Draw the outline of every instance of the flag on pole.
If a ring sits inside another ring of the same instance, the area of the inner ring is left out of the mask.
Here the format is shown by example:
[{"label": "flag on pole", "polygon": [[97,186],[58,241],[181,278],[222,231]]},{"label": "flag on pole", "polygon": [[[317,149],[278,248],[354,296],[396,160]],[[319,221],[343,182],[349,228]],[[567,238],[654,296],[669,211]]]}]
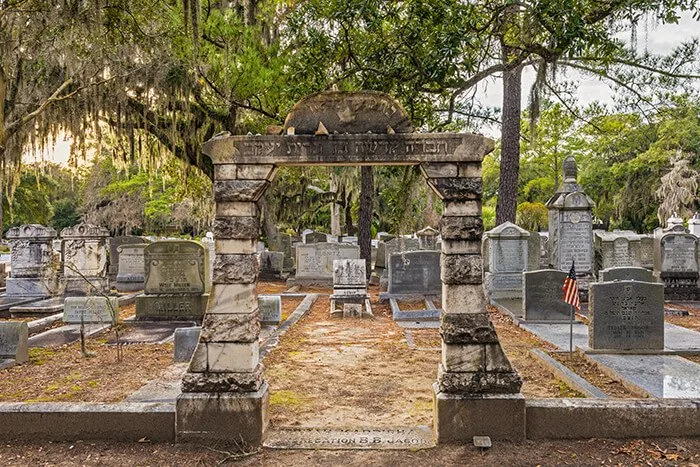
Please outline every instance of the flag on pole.
[{"label": "flag on pole", "polygon": [[564,301],[569,304],[573,306],[577,311],[580,311],[580,304],[577,280],[576,279],[575,265],[572,259],[572,266],[567,277],[566,278],[563,287],[564,297]]}]

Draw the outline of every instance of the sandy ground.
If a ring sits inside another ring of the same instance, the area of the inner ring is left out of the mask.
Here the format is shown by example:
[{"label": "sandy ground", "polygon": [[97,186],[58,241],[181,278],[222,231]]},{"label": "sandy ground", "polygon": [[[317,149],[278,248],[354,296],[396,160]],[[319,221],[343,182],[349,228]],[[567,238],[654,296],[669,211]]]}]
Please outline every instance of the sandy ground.
[{"label": "sandy ground", "polygon": [[279,467],[300,466],[479,466],[625,466],[629,465],[670,466],[682,465],[693,467],[700,465],[700,439],[618,440],[593,439],[570,441],[528,441],[518,444],[496,442],[490,450],[482,451],[472,446],[443,446],[421,451],[355,451],[263,450],[252,455],[241,458],[232,450],[195,445],[154,444],[146,443],[99,443],[87,442],[30,444],[5,441],[0,446],[0,465],[15,466],[49,465],[54,466],[115,466],[119,465],[154,466],[198,466],[229,465]]}]

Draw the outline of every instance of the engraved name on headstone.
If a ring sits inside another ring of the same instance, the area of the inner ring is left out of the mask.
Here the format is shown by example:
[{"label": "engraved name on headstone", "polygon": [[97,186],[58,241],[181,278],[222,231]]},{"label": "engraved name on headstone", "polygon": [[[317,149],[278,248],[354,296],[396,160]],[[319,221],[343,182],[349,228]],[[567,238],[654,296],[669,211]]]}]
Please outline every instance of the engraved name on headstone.
[{"label": "engraved name on headstone", "polygon": [[145,261],[145,285],[144,289],[146,294],[199,294],[208,292],[210,286],[209,273],[208,250],[198,242],[183,240],[165,240],[150,244],[144,249]]},{"label": "engraved name on headstone", "polygon": [[119,310],[118,299],[115,297],[88,296],[86,297],[66,297],[64,304],[63,322],[70,324],[91,323],[114,324],[118,318]]},{"label": "engraved name on headstone", "polygon": [[664,346],[664,293],[662,284],[631,281],[596,282],[590,285],[589,303],[591,322],[589,329],[589,346],[593,349],[628,350],[662,350]]},{"label": "engraved name on headstone", "polygon": [[295,278],[302,279],[326,279],[331,281],[333,276],[333,261],[337,259],[360,259],[360,251],[359,246],[339,243],[317,243],[315,244],[296,244],[296,260],[297,268]]}]

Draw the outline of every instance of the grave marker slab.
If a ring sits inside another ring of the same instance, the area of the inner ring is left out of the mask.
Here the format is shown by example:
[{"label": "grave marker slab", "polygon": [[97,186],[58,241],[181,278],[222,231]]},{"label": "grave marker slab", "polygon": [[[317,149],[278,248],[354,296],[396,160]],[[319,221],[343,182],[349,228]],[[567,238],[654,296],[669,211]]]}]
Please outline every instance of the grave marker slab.
[{"label": "grave marker slab", "polygon": [[127,235],[129,236],[116,236],[108,239],[109,263],[107,272],[111,280],[115,280],[119,272],[120,253],[119,248],[124,245],[135,244],[140,244],[151,243],[143,237]]},{"label": "grave marker slab", "polygon": [[119,256],[119,269],[116,278],[115,289],[120,292],[130,292],[143,290],[145,278],[145,259],[144,250],[148,245],[145,243],[130,243],[121,245],[116,249]]},{"label": "grave marker slab", "polygon": [[18,363],[23,363],[28,361],[28,326],[26,322],[0,322],[0,360],[5,359],[13,359]]},{"label": "grave marker slab", "polygon": [[196,348],[199,341],[201,330],[201,326],[194,326],[196,327],[178,328],[176,329],[174,335],[174,362],[188,362],[191,358]]},{"label": "grave marker slab", "polygon": [[405,295],[440,295],[442,291],[442,283],[440,277],[440,251],[409,251],[400,253],[391,253],[389,260],[388,294],[400,296]]},{"label": "grave marker slab", "polygon": [[611,350],[664,350],[664,293],[662,284],[631,281],[597,282],[590,285],[589,303],[591,322],[589,328],[589,348],[596,350],[600,349]]},{"label": "grave marker slab", "polygon": [[52,242],[56,237],[56,231],[51,228],[36,224],[28,224],[11,228],[5,234],[11,247],[11,275],[6,281],[6,294],[11,297],[23,296],[36,297],[47,297],[58,294],[61,290],[58,273],[60,261],[60,255],[54,254]]},{"label": "grave marker slab", "polygon": [[544,270],[531,271],[523,273],[523,300],[522,305],[523,311],[523,315],[526,321],[569,321],[570,317],[570,306],[563,301],[563,291],[562,289],[567,273],[557,270],[550,269]]},{"label": "grave marker slab", "polygon": [[207,293],[210,287],[208,253],[206,249],[199,242],[184,240],[163,240],[148,245],[144,250],[146,268],[145,273],[145,283],[144,290],[146,294],[198,294]]},{"label": "grave marker slab", "polygon": [[280,296],[266,296],[262,295],[258,297],[258,306],[261,324],[272,325],[277,325],[281,323],[282,319],[282,304]]},{"label": "grave marker slab", "polygon": [[64,267],[63,271],[66,283],[65,294],[86,295],[94,294],[95,290],[99,292],[107,292],[109,287],[107,277],[107,240],[109,236],[108,230],[98,226],[83,223],[63,229],[61,232]]},{"label": "grave marker slab", "polygon": [[[115,296],[110,298],[95,296],[89,296],[85,297],[66,297],[64,306],[63,322],[67,324],[93,323],[110,324],[115,324],[118,318],[119,310],[118,300]],[[112,316],[112,310],[114,310],[114,316]]]},{"label": "grave marker slab", "polygon": [[358,246],[340,243],[318,243],[314,244],[296,244],[296,273],[294,279],[294,283],[314,283],[331,284],[333,277],[333,261],[339,259],[360,259],[360,251]]},{"label": "grave marker slab", "polygon": [[522,294],[522,273],[528,269],[528,244],[530,233],[510,222],[506,222],[485,233],[485,242],[483,247],[485,262],[484,287],[489,297],[493,299],[512,298],[520,298]]},{"label": "grave marker slab", "polygon": [[260,258],[259,263],[260,265],[259,280],[277,280],[282,279],[283,275],[285,253],[282,252],[264,251],[260,253]]},{"label": "grave marker slab", "polygon": [[642,282],[649,282],[653,283],[657,281],[654,277],[653,272],[647,269],[639,267],[618,267],[601,270],[599,273],[600,282],[609,282],[617,280],[632,280]]}]

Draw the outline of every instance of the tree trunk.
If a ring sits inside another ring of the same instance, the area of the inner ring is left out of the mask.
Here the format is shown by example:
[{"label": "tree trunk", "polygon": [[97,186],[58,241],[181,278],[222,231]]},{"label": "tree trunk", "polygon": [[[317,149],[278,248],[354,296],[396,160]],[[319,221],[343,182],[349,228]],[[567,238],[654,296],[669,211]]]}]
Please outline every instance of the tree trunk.
[{"label": "tree trunk", "polygon": [[345,214],[346,234],[350,236],[354,235],[354,228],[352,220],[352,207],[351,194],[349,193],[344,197],[345,201]]},{"label": "tree trunk", "polygon": [[262,227],[268,242],[268,248],[272,251],[282,251],[281,248],[280,236],[277,228],[275,224],[275,220],[272,214],[264,194],[257,203],[262,215],[263,222]]},{"label": "tree trunk", "polygon": [[520,66],[503,72],[503,97],[502,120],[500,177],[496,215],[496,226],[508,221],[514,223],[516,218],[519,173],[520,139],[521,89],[522,67]]},{"label": "tree trunk", "polygon": [[335,202],[337,199],[337,187],[336,176],[331,168],[330,179],[330,186],[329,190],[335,194],[334,201],[330,204],[331,218],[331,235],[337,237],[342,235],[341,226],[341,206]]},{"label": "tree trunk", "polygon": [[361,258],[366,261],[366,269],[367,279],[369,279],[371,272],[371,227],[372,221],[374,185],[373,168],[370,166],[361,166],[361,189],[358,228],[358,242],[360,249]]}]

